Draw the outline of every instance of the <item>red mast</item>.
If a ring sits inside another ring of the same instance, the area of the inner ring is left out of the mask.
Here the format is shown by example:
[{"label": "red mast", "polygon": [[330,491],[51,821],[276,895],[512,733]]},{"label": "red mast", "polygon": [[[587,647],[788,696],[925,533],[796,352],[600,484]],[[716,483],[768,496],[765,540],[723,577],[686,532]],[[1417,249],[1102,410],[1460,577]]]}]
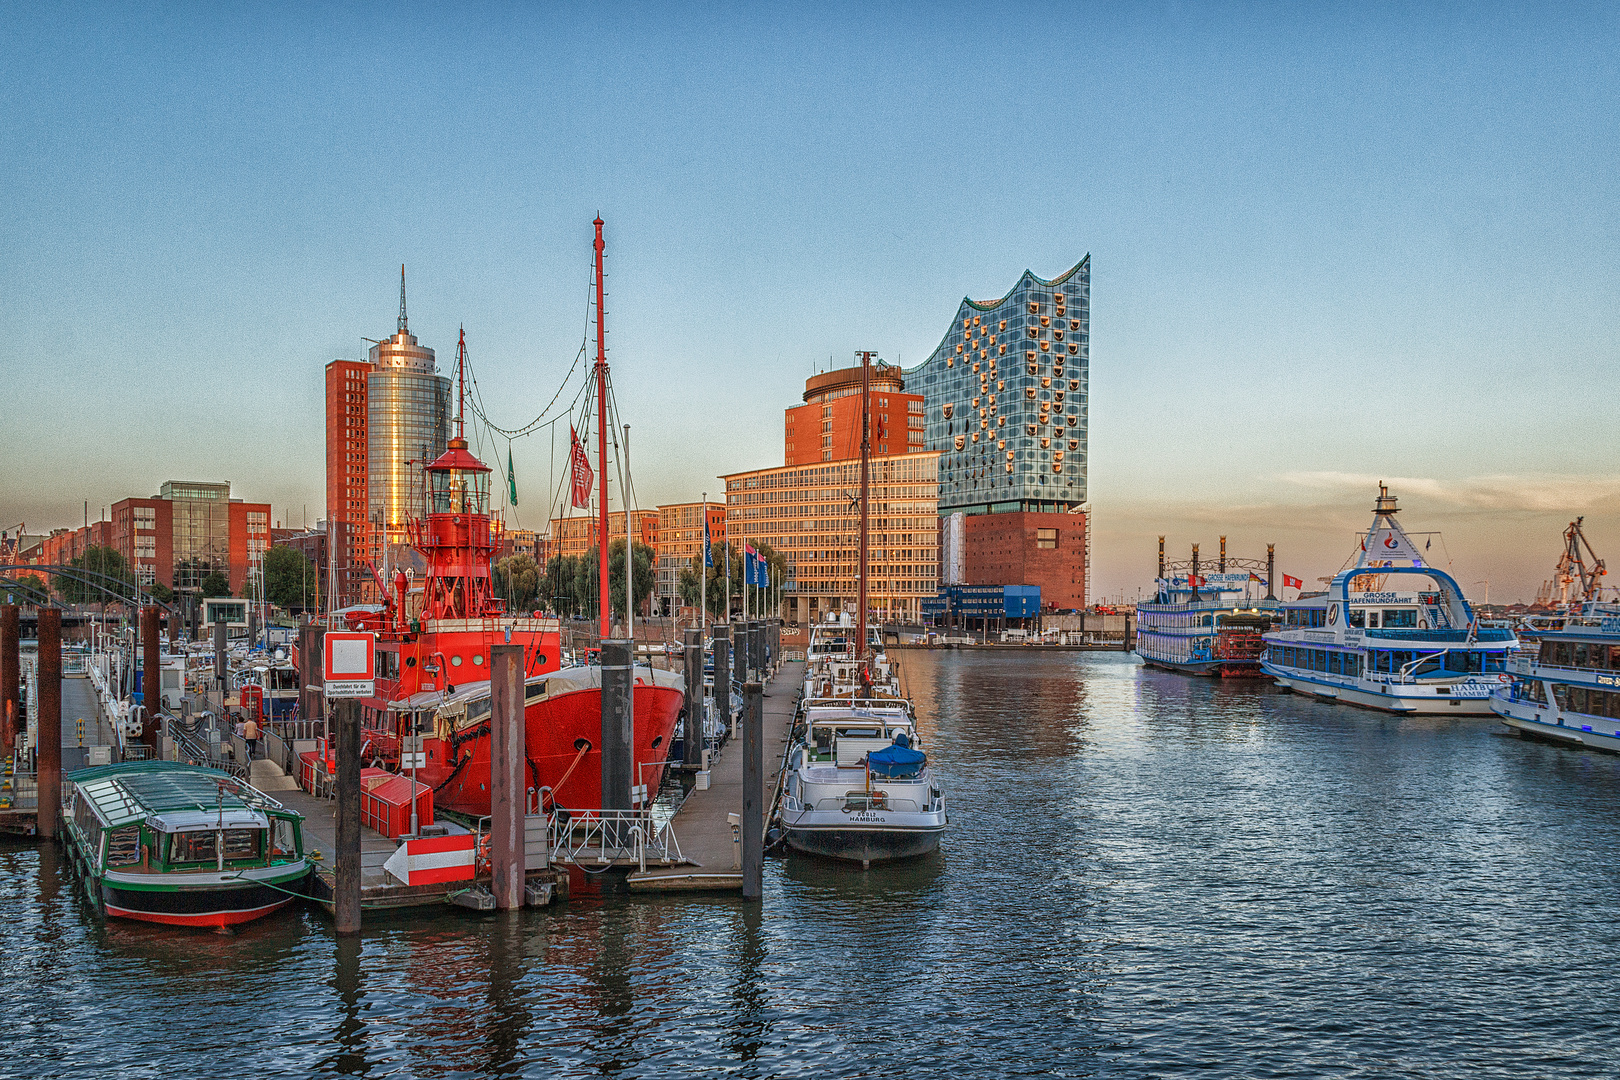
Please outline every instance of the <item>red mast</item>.
[{"label": "red mast", "polygon": [[460,328],[457,356],[457,369],[458,387],[457,438],[464,438],[465,354],[465,331],[464,326]]},{"label": "red mast", "polygon": [[609,514],[607,493],[606,438],[607,429],[605,399],[607,366],[605,356],[604,296],[603,263],[604,242],[602,233],[604,221],[599,217],[594,221],[597,330],[596,378],[597,382],[599,509],[598,536],[600,639],[609,638],[611,616],[608,559]]},{"label": "red mast", "polygon": [[862,363],[861,394],[861,515],[859,540],[857,639],[856,659],[864,661],[867,653],[868,555],[869,459],[870,443],[869,401],[870,379],[870,363],[873,353],[869,351],[859,352]]}]

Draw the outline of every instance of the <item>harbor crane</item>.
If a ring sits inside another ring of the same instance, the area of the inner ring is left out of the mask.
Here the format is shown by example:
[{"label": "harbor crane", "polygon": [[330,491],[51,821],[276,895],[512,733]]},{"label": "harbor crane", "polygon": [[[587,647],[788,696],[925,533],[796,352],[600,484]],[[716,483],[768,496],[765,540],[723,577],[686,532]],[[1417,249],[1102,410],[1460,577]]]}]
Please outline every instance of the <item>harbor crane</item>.
[{"label": "harbor crane", "polygon": [[1599,599],[1601,587],[1599,579],[1606,575],[1605,562],[1597,557],[1582,530],[1584,515],[1569,524],[1564,533],[1565,547],[1555,569],[1555,577],[1544,585],[1540,600],[1564,609],[1573,604],[1579,605]]}]

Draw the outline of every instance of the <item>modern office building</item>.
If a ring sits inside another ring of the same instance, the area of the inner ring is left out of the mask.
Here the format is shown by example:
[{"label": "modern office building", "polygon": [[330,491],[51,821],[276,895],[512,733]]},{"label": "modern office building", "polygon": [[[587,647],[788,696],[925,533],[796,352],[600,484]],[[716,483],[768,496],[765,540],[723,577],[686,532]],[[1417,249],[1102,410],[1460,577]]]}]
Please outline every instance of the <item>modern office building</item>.
[{"label": "modern office building", "polygon": [[327,472],[327,519],[345,525],[346,547],[336,552],[339,607],[373,598],[374,587],[368,564],[383,569],[405,555],[407,521],[420,514],[422,468],[445,451],[449,435],[451,381],[437,372],[435,352],[409,333],[403,268],[396,335],[373,344],[365,361],[336,359],[326,366]]},{"label": "modern office building", "polygon": [[[585,554],[595,546],[598,520],[594,514],[551,519],[547,548],[548,554],[575,557]],[[657,509],[632,511],[636,541],[658,551],[660,539],[660,515]],[[609,543],[624,537],[626,517],[625,511],[611,511],[609,515]]]},{"label": "modern office building", "polygon": [[658,506],[659,532],[658,557],[655,569],[656,596],[665,614],[680,606],[679,585],[681,572],[702,556],[705,518],[708,522],[711,545],[719,545],[725,541],[725,508],[724,503],[709,501]]},{"label": "modern office building", "polygon": [[1090,542],[1087,466],[1090,257],[1050,282],[1026,271],[1007,295],[992,301],[963,300],[942,342],[928,360],[904,373],[907,387],[924,395],[926,447],[938,455],[938,509],[945,585],[1038,585],[1045,609],[1082,608],[1086,603]]},{"label": "modern office building", "polygon": [[[784,420],[784,463],[789,466],[860,458],[861,367],[857,366],[818,374],[807,381],[803,405],[787,409]],[[871,371],[869,391],[872,455],[886,457],[925,450],[924,396],[906,392],[900,369],[880,364]]]},{"label": "modern office building", "polygon": [[206,576],[217,571],[225,575],[232,595],[239,595],[250,578],[258,573],[259,566],[270,545],[271,505],[232,498],[229,482],[165,481],[155,497],[122,499],[111,507],[108,543],[122,554],[142,584],[157,582],[181,592],[199,591]]}]

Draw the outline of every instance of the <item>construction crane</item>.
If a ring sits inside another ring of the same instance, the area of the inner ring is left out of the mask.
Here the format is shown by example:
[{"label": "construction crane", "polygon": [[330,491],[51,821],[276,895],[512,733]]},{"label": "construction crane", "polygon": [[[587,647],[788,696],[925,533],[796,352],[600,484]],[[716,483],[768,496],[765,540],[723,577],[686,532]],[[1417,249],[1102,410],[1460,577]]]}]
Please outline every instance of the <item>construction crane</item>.
[{"label": "construction crane", "polygon": [[1555,577],[1543,586],[1538,601],[1562,608],[1599,600],[1601,587],[1599,579],[1606,575],[1605,562],[1598,558],[1582,532],[1583,516],[1571,522],[1564,532],[1565,547],[1555,569]]}]

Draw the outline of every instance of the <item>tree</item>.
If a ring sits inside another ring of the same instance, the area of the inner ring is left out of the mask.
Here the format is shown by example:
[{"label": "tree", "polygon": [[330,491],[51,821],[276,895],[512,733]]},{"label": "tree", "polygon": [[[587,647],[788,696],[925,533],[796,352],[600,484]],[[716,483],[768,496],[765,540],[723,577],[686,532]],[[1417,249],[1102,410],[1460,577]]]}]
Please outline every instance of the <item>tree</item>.
[{"label": "tree", "polygon": [[203,598],[227,597],[231,596],[228,578],[218,570],[212,570],[200,582],[199,591]]},{"label": "tree", "polygon": [[508,612],[517,613],[532,611],[536,606],[543,582],[540,570],[531,555],[519,553],[498,561],[492,568],[493,585],[496,595],[506,600]]},{"label": "tree", "polygon": [[82,554],[74,558],[69,565],[86,573],[76,576],[56,575],[54,584],[58,593],[67,603],[94,603],[112,600],[119,596],[130,597],[134,591],[134,575],[123,555],[115,548],[92,545]]},{"label": "tree", "polygon": [[284,545],[278,545],[269,549],[264,558],[263,569],[266,596],[272,604],[285,608],[308,608],[313,606],[319,574],[313,563],[297,549]]},{"label": "tree", "polygon": [[5,603],[11,603],[42,605],[49,601],[49,585],[43,576],[32,573],[21,573],[12,579],[16,585],[0,587],[0,595],[6,596]]},{"label": "tree", "polygon": [[[634,593],[637,609],[641,609],[651,596],[654,582],[653,564],[654,560],[653,548],[638,542],[634,546],[633,564],[634,572]],[[622,539],[612,541],[609,551],[610,599],[615,617],[622,616],[625,605],[625,560],[626,542]]]},{"label": "tree", "polygon": [[163,583],[154,581],[147,587],[147,591],[154,600],[163,604],[171,604],[175,596],[174,591]]}]

